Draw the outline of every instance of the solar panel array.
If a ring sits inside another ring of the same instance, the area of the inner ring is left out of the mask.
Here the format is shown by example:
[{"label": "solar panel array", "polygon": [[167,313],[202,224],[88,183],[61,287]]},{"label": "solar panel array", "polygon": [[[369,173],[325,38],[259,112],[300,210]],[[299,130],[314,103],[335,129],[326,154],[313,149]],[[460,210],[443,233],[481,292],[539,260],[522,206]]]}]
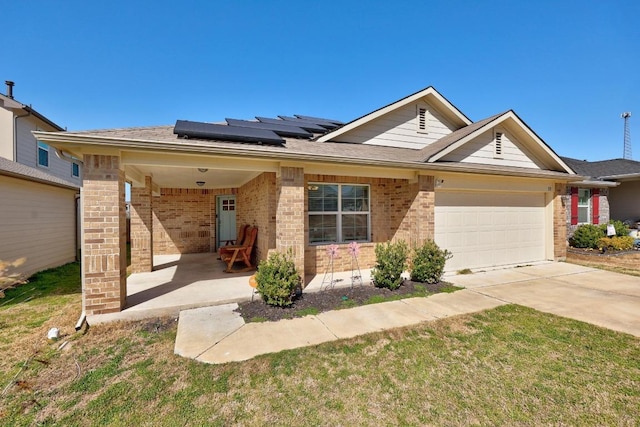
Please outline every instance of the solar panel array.
[{"label": "solar panel array", "polygon": [[174,134],[181,138],[190,138],[274,145],[284,145],[286,141],[282,137],[291,137],[305,139],[310,139],[316,134],[323,134],[344,124],[340,121],[299,115],[292,116],[280,116],[276,118],[256,117],[257,121],[242,120],[226,118],[226,124],[218,124],[181,120],[177,120],[174,129]]}]

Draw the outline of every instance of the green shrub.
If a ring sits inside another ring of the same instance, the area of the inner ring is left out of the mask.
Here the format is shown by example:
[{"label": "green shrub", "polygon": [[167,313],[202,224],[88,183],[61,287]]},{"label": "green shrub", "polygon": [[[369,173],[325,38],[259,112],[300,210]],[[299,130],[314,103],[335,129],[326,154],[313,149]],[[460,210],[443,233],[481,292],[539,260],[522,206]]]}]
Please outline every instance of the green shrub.
[{"label": "green shrub", "polygon": [[258,292],[267,304],[277,306],[287,306],[291,305],[296,291],[301,285],[301,279],[292,260],[292,252],[290,249],[287,254],[283,254],[276,252],[272,253],[266,261],[260,261],[255,278]]},{"label": "green shrub", "polygon": [[[621,221],[617,220],[613,220],[613,221],[608,222],[614,226],[616,232],[616,236],[628,236],[629,232],[629,230],[628,226]],[[607,225],[609,224],[603,224],[599,226],[604,236],[607,236]]]},{"label": "green shrub", "polygon": [[598,239],[605,237],[605,232],[603,232],[602,228],[596,225],[586,224],[579,226],[575,231],[573,235],[570,240],[570,245],[576,248],[592,248],[594,249],[598,247],[597,244]]},{"label": "green shrub", "polygon": [[611,237],[605,237],[598,239],[597,243],[597,247],[601,250],[631,250],[634,245],[634,238],[629,236],[615,236]]},{"label": "green shrub", "polygon": [[440,281],[443,273],[446,261],[453,256],[449,251],[440,249],[438,245],[433,240],[427,240],[421,247],[415,248],[413,252],[411,274],[411,280],[413,281],[432,284]]},{"label": "green shrub", "polygon": [[371,273],[373,282],[376,287],[383,288],[387,288],[393,290],[398,289],[404,280],[401,275],[407,266],[407,261],[408,249],[407,244],[403,241],[399,241],[395,243],[377,244],[375,248],[376,259],[376,263]]}]

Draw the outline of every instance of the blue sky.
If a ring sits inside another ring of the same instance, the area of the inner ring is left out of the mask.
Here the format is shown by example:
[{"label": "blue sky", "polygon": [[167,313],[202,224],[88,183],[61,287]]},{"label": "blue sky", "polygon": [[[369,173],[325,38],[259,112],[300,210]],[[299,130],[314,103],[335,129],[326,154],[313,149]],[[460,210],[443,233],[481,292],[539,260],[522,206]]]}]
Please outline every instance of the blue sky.
[{"label": "blue sky", "polygon": [[249,119],[257,115],[269,116],[299,114],[329,117],[348,121],[431,85],[475,122],[511,108],[559,154],[591,160],[623,157],[623,111],[634,113],[630,121],[635,160],[640,160],[640,76],[640,1],[401,1],[184,1],[72,1],[28,0],[3,4],[3,50],[0,79],[16,81],[14,96],[70,130],[173,124],[176,119],[216,121],[229,117]]}]

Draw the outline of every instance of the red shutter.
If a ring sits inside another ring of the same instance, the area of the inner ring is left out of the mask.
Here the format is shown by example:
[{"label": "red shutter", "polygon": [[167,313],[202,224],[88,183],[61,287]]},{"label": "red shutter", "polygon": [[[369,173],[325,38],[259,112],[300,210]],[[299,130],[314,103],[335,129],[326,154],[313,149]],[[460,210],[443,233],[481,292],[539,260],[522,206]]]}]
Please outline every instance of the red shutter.
[{"label": "red shutter", "polygon": [[592,224],[599,224],[599,189],[592,189]]},{"label": "red shutter", "polygon": [[577,225],[578,223],[578,188],[576,187],[571,187],[571,225]]}]

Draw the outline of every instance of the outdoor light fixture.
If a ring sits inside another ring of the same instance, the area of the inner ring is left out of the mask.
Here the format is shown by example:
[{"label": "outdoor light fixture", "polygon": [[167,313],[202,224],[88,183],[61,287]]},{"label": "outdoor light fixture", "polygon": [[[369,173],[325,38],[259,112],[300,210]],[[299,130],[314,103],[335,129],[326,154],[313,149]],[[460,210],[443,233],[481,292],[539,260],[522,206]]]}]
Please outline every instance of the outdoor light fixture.
[{"label": "outdoor light fixture", "polygon": [[201,187],[205,184],[205,181],[196,181],[196,184]]},{"label": "outdoor light fixture", "polygon": [[208,171],[208,169],[206,168],[198,168],[198,171],[202,173],[204,173]]}]

